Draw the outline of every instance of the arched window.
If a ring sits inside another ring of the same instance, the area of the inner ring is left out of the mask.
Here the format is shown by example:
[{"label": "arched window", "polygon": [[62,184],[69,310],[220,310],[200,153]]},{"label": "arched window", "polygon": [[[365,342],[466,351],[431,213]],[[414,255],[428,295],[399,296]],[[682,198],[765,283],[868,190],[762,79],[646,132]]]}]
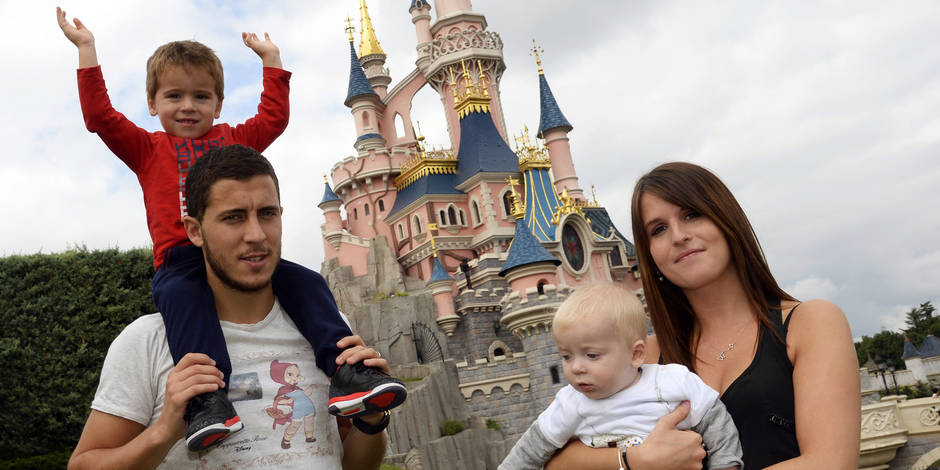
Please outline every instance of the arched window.
[{"label": "arched window", "polygon": [[444,210],[440,210],[439,215],[439,224],[442,225],[446,225],[447,223],[446,215]]},{"label": "arched window", "polygon": [[358,220],[358,212],[357,208],[354,208],[354,220]]},{"label": "arched window", "polygon": [[405,135],[405,129],[402,116],[397,112],[394,120],[396,133],[396,137],[401,137]]},{"label": "arched window", "polygon": [[416,235],[421,233],[422,232],[421,227],[421,221],[418,215],[417,214],[413,216],[413,234]]},{"label": "arched window", "polygon": [[472,212],[471,213],[474,225],[475,224],[479,224],[481,221],[480,213],[479,211],[479,207],[476,201],[475,200],[471,202],[471,208]]},{"label": "arched window", "polygon": [[453,205],[451,205],[448,209],[447,214],[448,212],[448,221],[450,225],[456,225],[457,223],[456,211]]},{"label": "arched window", "polygon": [[404,239],[404,235],[402,223],[397,225],[398,230],[399,240]]},{"label": "arched window", "polygon": [[378,205],[380,212],[384,212],[385,210],[384,200],[379,199],[381,200],[378,201]]},{"label": "arched window", "polygon": [[544,279],[543,280],[539,280],[537,286],[537,291],[539,295],[543,295],[545,294],[544,290],[544,286],[548,283]]},{"label": "arched window", "polygon": [[506,216],[512,216],[512,202],[511,193],[512,192],[508,191],[503,194],[503,198],[504,212]]},{"label": "arched window", "polygon": [[466,224],[464,211],[462,210],[457,211],[459,212],[460,225],[465,226]]},{"label": "arched window", "polygon": [[369,204],[365,204],[364,209],[365,207],[365,214],[366,216],[370,215],[370,211]]}]

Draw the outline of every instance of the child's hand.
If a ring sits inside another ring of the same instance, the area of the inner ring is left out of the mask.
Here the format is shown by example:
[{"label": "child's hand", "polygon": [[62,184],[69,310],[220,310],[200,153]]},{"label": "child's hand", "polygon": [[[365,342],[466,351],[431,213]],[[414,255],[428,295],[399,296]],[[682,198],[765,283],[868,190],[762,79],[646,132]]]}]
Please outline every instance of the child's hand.
[{"label": "child's hand", "polygon": [[66,20],[66,12],[59,7],[56,7],[58,24],[67,38],[78,47],[94,45],[94,37],[90,30],[77,18],[73,18],[74,26]]},{"label": "child's hand", "polygon": [[283,68],[279,53],[279,48],[271,41],[268,32],[264,33],[264,41],[260,40],[255,33],[242,32],[242,36],[243,42],[257,54],[262,60],[263,66],[268,67]]},{"label": "child's hand", "polygon": [[77,46],[79,55],[79,68],[93,67],[98,65],[96,53],[94,36],[78,18],[73,18],[74,25],[70,24],[66,19],[66,12],[57,6],[56,10],[58,23],[64,34],[71,42]]}]

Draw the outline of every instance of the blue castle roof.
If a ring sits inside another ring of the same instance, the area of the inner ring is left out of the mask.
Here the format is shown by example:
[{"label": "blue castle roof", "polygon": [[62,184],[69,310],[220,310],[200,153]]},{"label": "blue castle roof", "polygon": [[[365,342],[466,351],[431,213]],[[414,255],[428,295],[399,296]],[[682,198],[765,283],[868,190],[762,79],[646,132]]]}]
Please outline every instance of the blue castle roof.
[{"label": "blue castle roof", "polygon": [[348,107],[352,107],[352,103],[356,98],[371,95],[378,101],[379,97],[374,91],[371,86],[358,59],[355,49],[351,41],[349,44],[351,58],[349,84],[347,96],[344,105]]},{"label": "blue castle roof", "polygon": [[613,223],[606,209],[601,207],[586,207],[582,210],[590,221],[591,229],[599,239],[608,240],[614,239],[610,235],[612,227],[613,231],[613,236],[624,242],[627,256],[635,256],[635,250],[634,246],[616,227]]},{"label": "blue castle roof", "polygon": [[562,127],[566,132],[570,132],[573,128],[562,113],[556,101],[545,77],[543,73],[539,75],[540,87],[540,103],[541,107],[540,116],[540,123],[538,131],[541,136],[545,132],[552,129]]},{"label": "blue castle roof", "polygon": [[905,342],[904,342],[902,358],[905,360],[912,357],[919,357],[920,353],[913,345],[905,335]]},{"label": "blue castle roof", "polygon": [[525,198],[525,205],[526,211],[524,219],[527,226],[534,237],[541,242],[555,241],[556,226],[551,221],[556,208],[561,205],[557,198],[548,168],[530,168],[524,172]]},{"label": "blue castle roof", "polygon": [[455,279],[447,273],[440,262],[438,257],[434,257],[433,264],[432,273],[431,277],[428,282],[428,284],[435,282],[444,280],[448,280],[452,281]]},{"label": "blue castle roof", "polygon": [[461,133],[457,167],[456,184],[458,185],[478,173],[483,172],[519,172],[518,158],[505,142],[495,127],[491,113],[487,112],[471,112],[460,120]]},{"label": "blue castle roof", "polygon": [[318,206],[321,206],[329,202],[336,201],[340,201],[340,198],[334,193],[329,184],[330,183],[325,183],[325,188],[323,197],[321,201]]},{"label": "blue castle roof", "polygon": [[422,7],[426,5],[430,10],[431,6],[430,2],[421,0],[411,0],[411,5],[409,9],[409,13],[412,9],[417,8],[421,9]]},{"label": "blue castle roof", "polygon": [[928,335],[925,339],[923,343],[920,348],[920,355],[925,358],[940,356],[940,339],[932,335]]},{"label": "blue castle roof", "polygon": [[390,211],[389,216],[393,216],[398,212],[424,195],[433,194],[465,194],[455,188],[455,175],[451,174],[431,174],[423,177],[412,183],[406,187],[398,191],[394,205]]},{"label": "blue castle roof", "polygon": [[524,219],[517,219],[514,238],[510,247],[505,264],[499,274],[501,276],[505,276],[508,272],[514,268],[539,262],[549,261],[555,264],[556,266],[562,263],[547,251],[544,247],[532,234],[526,225]]}]

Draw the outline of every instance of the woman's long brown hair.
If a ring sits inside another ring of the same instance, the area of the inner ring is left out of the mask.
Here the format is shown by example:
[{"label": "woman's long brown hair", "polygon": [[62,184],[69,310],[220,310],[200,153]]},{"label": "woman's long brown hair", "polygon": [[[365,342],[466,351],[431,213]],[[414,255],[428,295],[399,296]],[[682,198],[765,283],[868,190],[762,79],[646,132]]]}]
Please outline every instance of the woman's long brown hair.
[{"label": "woman's long brown hair", "polygon": [[664,363],[680,363],[694,371],[695,357],[692,347],[697,343],[695,314],[683,291],[667,279],[658,280],[659,271],[650,253],[649,236],[644,226],[640,203],[642,196],[648,192],[682,208],[695,211],[711,220],[725,236],[731,255],[731,261],[748,295],[751,306],[757,312],[761,333],[764,328],[774,328],[769,315],[772,302],[794,299],[780,288],[771,273],[758,240],[746,216],[731,192],[716,175],[701,166],[684,162],[672,162],[658,166],[637,181],[632,198],[632,226],[638,261],[646,300]]}]

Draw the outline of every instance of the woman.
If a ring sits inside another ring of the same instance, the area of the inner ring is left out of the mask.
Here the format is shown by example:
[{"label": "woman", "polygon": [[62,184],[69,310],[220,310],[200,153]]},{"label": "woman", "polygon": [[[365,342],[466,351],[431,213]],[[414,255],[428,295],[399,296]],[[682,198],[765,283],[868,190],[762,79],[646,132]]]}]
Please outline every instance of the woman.
[{"label": "woman", "polygon": [[[857,469],[860,431],[860,399],[857,361],[847,320],[839,307],[823,299],[799,303],[779,287],[772,276],[752,227],[729,189],[711,172],[692,163],[674,162],[661,165],[639,179],[635,187],[632,203],[633,234],[651,320],[657,337],[650,337],[648,359],[685,364],[720,394],[738,428],[744,453],[745,469]],[[626,452],[630,470],[701,468],[701,438],[689,431],[679,431],[674,428],[688,410],[684,406],[663,418],[644,443]],[[546,468],[615,468],[616,449],[594,449],[572,442]]]}]

